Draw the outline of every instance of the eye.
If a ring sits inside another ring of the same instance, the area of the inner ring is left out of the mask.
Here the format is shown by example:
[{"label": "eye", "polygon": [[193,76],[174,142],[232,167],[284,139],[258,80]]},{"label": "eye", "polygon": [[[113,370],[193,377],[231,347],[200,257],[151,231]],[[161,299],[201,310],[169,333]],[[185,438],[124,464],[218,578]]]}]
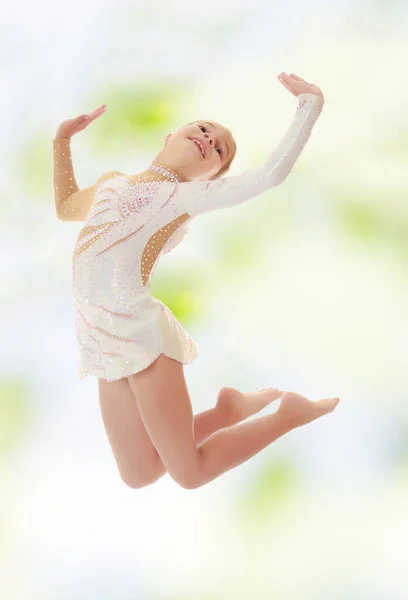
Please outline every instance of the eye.
[{"label": "eye", "polygon": [[[206,131],[206,127],[205,127],[201,125],[199,125],[199,128],[203,131],[205,132]],[[222,149],[220,148],[216,148],[217,151],[219,151],[219,155],[222,156]]]}]

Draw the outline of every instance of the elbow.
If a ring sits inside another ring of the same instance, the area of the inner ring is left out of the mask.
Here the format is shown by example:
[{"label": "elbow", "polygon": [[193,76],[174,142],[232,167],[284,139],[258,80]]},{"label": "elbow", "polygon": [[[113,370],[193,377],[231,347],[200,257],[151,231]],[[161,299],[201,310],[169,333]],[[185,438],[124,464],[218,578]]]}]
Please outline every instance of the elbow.
[{"label": "elbow", "polygon": [[67,216],[66,212],[60,211],[62,210],[57,210],[56,213],[57,219],[61,221],[65,221],[67,220]]},{"label": "elbow", "polygon": [[278,176],[274,175],[272,179],[270,181],[270,187],[276,187],[282,184],[287,178],[289,173],[280,173]]}]

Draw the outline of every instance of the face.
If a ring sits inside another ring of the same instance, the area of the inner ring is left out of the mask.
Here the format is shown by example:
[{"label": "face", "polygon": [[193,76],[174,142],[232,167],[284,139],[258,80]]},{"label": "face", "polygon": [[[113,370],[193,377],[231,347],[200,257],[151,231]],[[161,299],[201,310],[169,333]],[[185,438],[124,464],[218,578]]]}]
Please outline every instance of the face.
[{"label": "face", "polygon": [[207,180],[219,172],[225,164],[229,163],[235,148],[235,142],[230,131],[214,121],[208,122],[202,120],[195,123],[191,123],[168,135],[165,139],[165,144],[162,150],[155,158],[154,162],[171,168],[177,172],[183,181]]}]

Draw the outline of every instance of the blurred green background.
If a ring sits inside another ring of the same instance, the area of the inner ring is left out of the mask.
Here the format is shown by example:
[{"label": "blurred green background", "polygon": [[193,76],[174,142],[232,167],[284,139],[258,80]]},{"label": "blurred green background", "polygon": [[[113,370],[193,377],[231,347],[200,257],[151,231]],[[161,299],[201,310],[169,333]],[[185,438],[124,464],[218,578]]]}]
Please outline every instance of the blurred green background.
[{"label": "blurred green background", "polygon": [[[53,4],[41,0],[33,5],[24,0],[1,8],[2,137],[0,147],[2,303],[0,393],[0,598],[15,600],[402,600],[408,598],[408,323],[408,116],[408,6],[405,1],[352,0],[270,3],[265,0],[192,3],[185,0],[156,1]],[[180,488],[167,476],[143,490],[128,489],[118,475],[99,412],[97,378],[77,379],[78,354],[71,289],[71,253],[81,224],[58,221],[54,209],[52,140],[59,123],[107,103],[107,112],[71,142],[78,186],[87,188],[109,169],[134,174],[146,168],[170,132],[195,119],[214,119],[232,130],[239,148],[229,175],[263,163],[289,127],[298,103],[275,77],[280,71],[293,72],[320,86],[326,97],[324,109],[301,156],[284,184],[234,208],[208,213],[196,221],[181,245],[163,257],[153,279],[153,294],[167,304],[200,346],[200,356],[185,371],[195,413],[214,406],[219,387],[231,386],[247,392],[269,386],[298,391],[312,399],[335,396],[342,398],[336,412],[280,439],[251,460],[194,492]]]}]

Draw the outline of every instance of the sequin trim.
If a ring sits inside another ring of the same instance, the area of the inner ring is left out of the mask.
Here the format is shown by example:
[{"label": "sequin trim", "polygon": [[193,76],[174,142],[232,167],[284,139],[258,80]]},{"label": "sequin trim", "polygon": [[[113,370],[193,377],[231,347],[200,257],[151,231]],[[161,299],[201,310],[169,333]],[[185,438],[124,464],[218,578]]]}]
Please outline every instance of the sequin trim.
[{"label": "sequin trim", "polygon": [[157,193],[160,186],[160,181],[155,180],[146,182],[141,181],[122,192],[120,195],[118,203],[118,210],[122,218],[125,219],[141,211],[150,204]]},{"label": "sequin trim", "polygon": [[161,174],[170,178],[172,180],[170,181],[175,181],[181,183],[182,181],[180,177],[176,172],[169,168],[164,166],[165,165],[158,165],[151,163],[153,164],[150,164],[147,170],[151,170]]}]

